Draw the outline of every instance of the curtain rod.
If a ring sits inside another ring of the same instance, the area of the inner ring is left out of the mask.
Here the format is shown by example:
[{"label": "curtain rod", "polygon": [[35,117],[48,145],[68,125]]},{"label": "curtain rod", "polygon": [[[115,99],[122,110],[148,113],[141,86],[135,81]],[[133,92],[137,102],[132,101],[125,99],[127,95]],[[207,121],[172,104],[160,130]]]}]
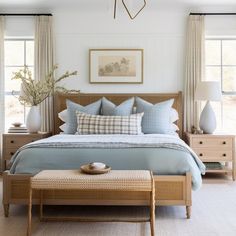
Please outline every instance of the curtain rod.
[{"label": "curtain rod", "polygon": [[37,13],[33,14],[35,13],[0,13],[1,16],[42,16],[40,15],[48,16],[52,16],[52,14],[50,13],[39,13],[41,14]]},{"label": "curtain rod", "polygon": [[236,13],[191,13],[188,15],[236,15]]}]

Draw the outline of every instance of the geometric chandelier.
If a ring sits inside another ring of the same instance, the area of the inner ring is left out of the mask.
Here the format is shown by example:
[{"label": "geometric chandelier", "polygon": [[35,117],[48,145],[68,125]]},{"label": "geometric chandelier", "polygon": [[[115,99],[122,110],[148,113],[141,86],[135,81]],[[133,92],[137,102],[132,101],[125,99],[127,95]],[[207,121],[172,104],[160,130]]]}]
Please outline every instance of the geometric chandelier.
[{"label": "geometric chandelier", "polygon": [[[143,0],[143,4],[142,6],[138,11],[138,12],[133,15],[130,13],[130,11],[127,6],[125,2],[125,0],[122,0],[122,3],[124,7],[130,18],[130,19],[134,20],[133,19],[137,17],[139,13],[143,10],[146,5],[146,0]],[[114,3],[114,20],[116,17],[116,12],[117,4],[117,0],[115,0]]]}]

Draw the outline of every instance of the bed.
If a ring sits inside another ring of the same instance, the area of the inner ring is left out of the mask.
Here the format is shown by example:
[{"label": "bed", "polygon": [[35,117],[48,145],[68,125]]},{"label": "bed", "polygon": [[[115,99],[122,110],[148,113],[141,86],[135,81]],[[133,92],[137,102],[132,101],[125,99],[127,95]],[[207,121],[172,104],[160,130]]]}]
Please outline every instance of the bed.
[{"label": "bed", "polygon": [[[61,147],[63,142],[72,143],[76,135],[55,135],[60,133],[59,127],[62,123],[58,117],[58,113],[66,108],[66,99],[69,99],[82,105],[86,105],[95,101],[104,96],[113,102],[117,104],[133,96],[138,96],[150,102],[155,103],[174,98],[174,103],[173,107],[178,111],[180,118],[177,122],[179,129],[179,136],[182,137],[182,93],[170,94],[81,94],[77,95],[73,94],[57,94],[54,98],[54,136],[45,141],[36,142],[34,148],[26,148],[22,150],[14,162],[11,171],[4,172],[3,177],[3,200],[5,216],[9,216],[9,204],[27,204],[29,181],[29,177],[36,173],[41,169],[55,169],[59,168],[70,169],[79,166],[85,162],[95,161],[103,161],[109,164],[115,169],[153,169],[155,176],[155,184],[157,205],[182,205],[186,207],[187,218],[190,218],[192,201],[191,196],[192,187],[199,188],[201,184],[201,173],[197,171],[197,167],[196,160],[190,159],[186,151],[184,156],[184,150],[171,150],[172,155],[168,155],[167,148],[159,148],[153,144],[153,140],[156,140],[156,136],[150,135],[145,136],[147,140],[144,144],[150,146],[143,147],[144,143],[140,143],[137,147],[138,139],[143,141],[143,137],[130,137],[129,146],[133,139],[133,144],[130,146],[107,148],[112,144],[108,141],[113,137],[106,137],[107,141],[103,140],[103,144],[107,142],[107,146],[102,147],[98,146],[86,146],[84,142],[91,145],[91,140],[84,136],[82,141],[78,142],[77,138],[74,144],[79,146],[69,148]],[[63,191],[47,191],[44,196],[45,204],[66,204],[71,205],[75,204],[88,205],[146,205],[148,202],[148,194],[146,197],[147,201],[139,201],[140,197],[131,193],[126,193],[121,196],[112,193],[105,200],[102,192],[92,192],[80,191],[67,192]],[[54,163],[62,163],[54,160],[56,158],[50,159],[53,146],[61,141],[61,145],[53,148],[59,149],[55,157],[62,159],[66,157],[69,161],[59,167]],[[166,173],[160,167],[161,157],[166,157],[167,165],[174,156],[176,162],[171,170]],[[42,150],[49,155],[44,159],[43,166],[36,162],[39,158],[43,159]],[[35,192],[33,198],[33,204],[39,204],[39,194]],[[99,143],[99,137],[94,137],[93,143]],[[148,156],[154,156],[155,162],[149,160]],[[172,137],[168,137],[171,139],[176,139],[177,144],[182,141]],[[76,154],[71,148],[77,148],[78,152]],[[126,161],[126,156],[129,156],[131,161]],[[75,156],[83,156],[77,160]],[[118,136],[113,138],[117,140]],[[22,165],[25,168],[21,169]],[[185,164],[187,166],[182,168]],[[177,166],[181,167],[179,170]]]}]

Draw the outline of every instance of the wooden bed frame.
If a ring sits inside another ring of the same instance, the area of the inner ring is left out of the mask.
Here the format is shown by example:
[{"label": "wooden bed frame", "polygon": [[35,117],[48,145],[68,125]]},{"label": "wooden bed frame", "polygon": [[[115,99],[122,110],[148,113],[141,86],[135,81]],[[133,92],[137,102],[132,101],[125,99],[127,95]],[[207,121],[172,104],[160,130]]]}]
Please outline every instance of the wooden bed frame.
[{"label": "wooden bed frame", "polygon": [[[62,124],[58,117],[58,113],[66,108],[66,99],[69,99],[82,105],[86,105],[99,99],[105,96],[114,103],[118,104],[131,97],[138,96],[150,102],[155,103],[173,98],[175,99],[173,107],[178,111],[180,119],[176,122],[180,130],[179,134],[181,138],[183,134],[182,111],[182,92],[177,93],[165,94],[68,94],[57,94],[54,98],[54,134],[60,133],[59,126]],[[104,199],[103,191],[97,191],[93,193],[85,191],[81,192],[82,191],[46,191],[44,196],[45,204],[57,205],[61,204],[70,205],[78,204],[79,205],[148,205],[148,194],[146,197],[147,201],[140,201],[137,199],[146,199],[144,198],[132,193],[125,193],[117,195],[117,193],[112,193]],[[191,174],[186,172],[186,175],[154,175],[156,194],[156,205],[181,205],[186,207],[186,212],[187,218],[190,218],[192,201],[191,196]],[[19,174],[10,174],[8,170],[3,173],[3,203],[5,216],[8,217],[10,204],[28,204],[29,180],[31,175]],[[33,195],[33,204],[39,204],[39,194],[36,190]]]}]

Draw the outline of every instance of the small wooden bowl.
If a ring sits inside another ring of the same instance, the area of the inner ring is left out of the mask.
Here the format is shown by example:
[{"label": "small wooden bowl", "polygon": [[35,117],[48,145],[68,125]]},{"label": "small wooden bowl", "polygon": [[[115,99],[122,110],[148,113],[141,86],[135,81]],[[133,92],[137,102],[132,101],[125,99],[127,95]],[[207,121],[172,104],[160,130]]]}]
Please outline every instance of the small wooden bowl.
[{"label": "small wooden bowl", "polygon": [[85,165],[82,165],[80,168],[81,171],[87,174],[95,175],[96,174],[101,174],[108,173],[111,169],[111,167],[109,166],[107,166],[103,169],[93,169],[95,168],[91,169],[89,166],[89,164]]},{"label": "small wooden bowl", "polygon": [[11,124],[15,127],[21,127],[22,125],[22,123],[20,122],[15,122]]}]

